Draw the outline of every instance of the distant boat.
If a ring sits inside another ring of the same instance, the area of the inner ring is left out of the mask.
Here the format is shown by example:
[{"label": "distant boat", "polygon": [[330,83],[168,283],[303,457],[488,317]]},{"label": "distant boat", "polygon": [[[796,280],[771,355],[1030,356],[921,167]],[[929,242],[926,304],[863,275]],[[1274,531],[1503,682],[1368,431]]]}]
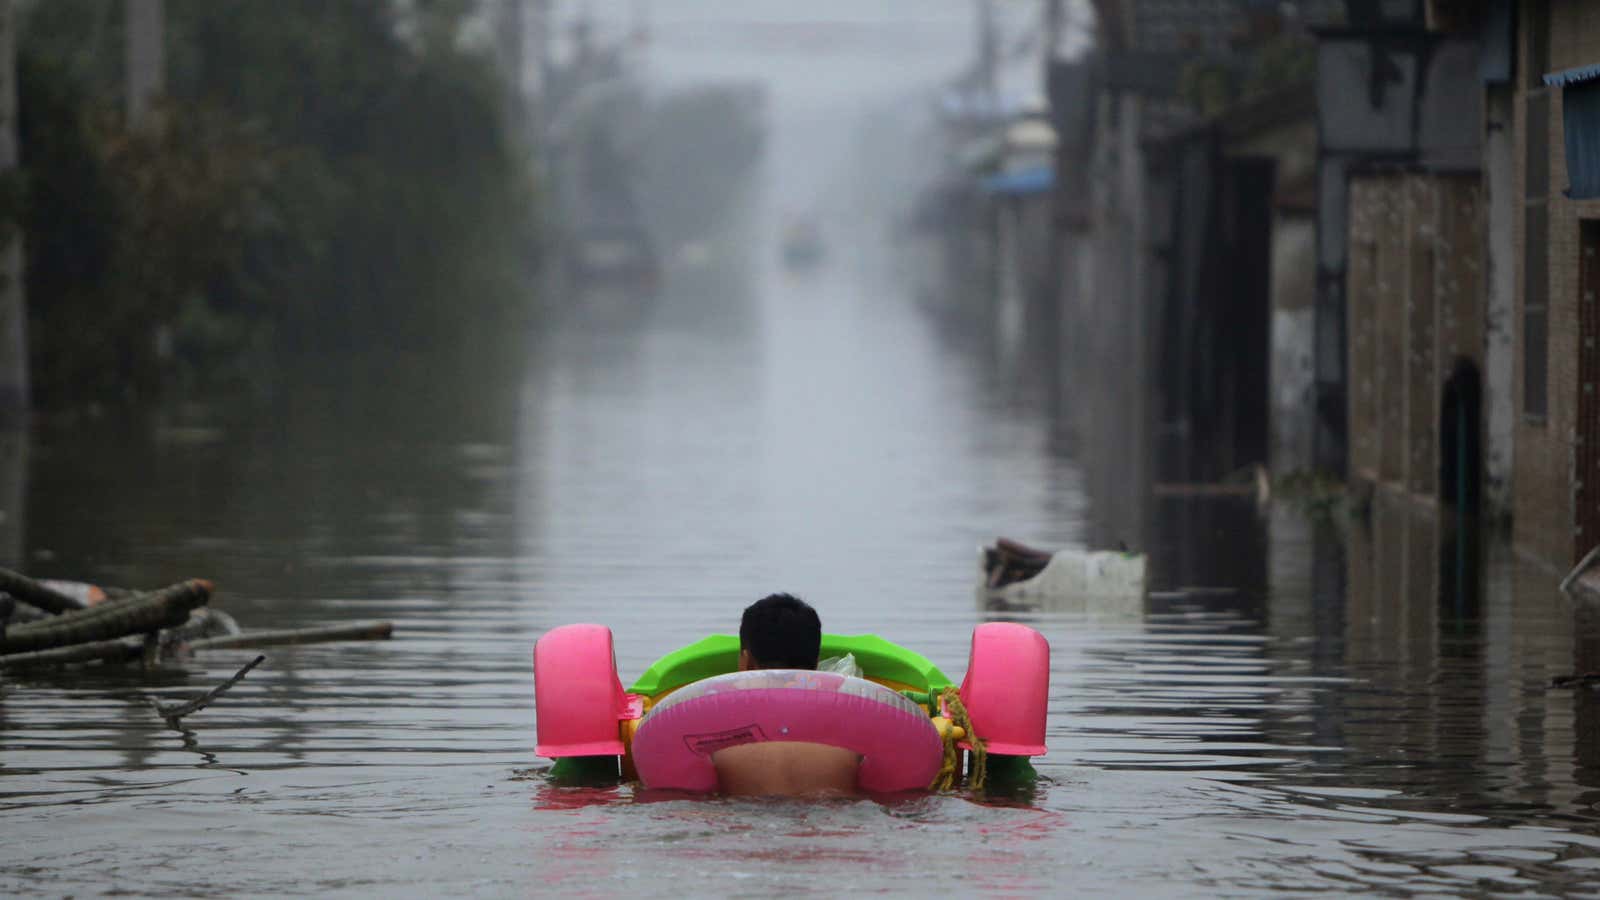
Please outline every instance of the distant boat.
[{"label": "distant boat", "polygon": [[642,293],[654,292],[659,278],[659,264],[652,241],[643,228],[634,224],[593,226],[580,230],[573,238],[569,260],[573,278],[579,288],[615,288]]},{"label": "distant boat", "polygon": [[808,269],[820,263],[826,252],[820,229],[813,220],[801,220],[790,223],[783,236],[782,255],[785,265],[792,270]]}]

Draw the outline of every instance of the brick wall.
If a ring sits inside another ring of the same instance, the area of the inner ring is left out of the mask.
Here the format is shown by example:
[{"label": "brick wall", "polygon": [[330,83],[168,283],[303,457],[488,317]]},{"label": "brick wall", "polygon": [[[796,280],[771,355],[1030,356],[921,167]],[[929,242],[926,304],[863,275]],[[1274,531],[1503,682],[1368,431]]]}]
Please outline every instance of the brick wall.
[{"label": "brick wall", "polygon": [[[1543,88],[1537,78],[1544,73],[1600,62],[1600,4],[1578,0],[1550,0],[1548,23],[1539,23],[1536,3],[1521,4],[1521,16],[1515,154],[1519,198],[1527,198],[1528,98],[1543,95],[1549,96],[1548,143],[1549,162],[1548,215],[1548,318],[1547,413],[1542,419],[1529,416],[1524,408],[1526,340],[1523,328],[1526,296],[1526,217],[1519,214],[1516,227],[1517,289],[1515,392],[1517,410],[1514,473],[1514,540],[1519,548],[1558,567],[1574,563],[1573,461],[1578,391],[1577,360],[1577,293],[1579,220],[1600,218],[1600,201],[1569,201],[1562,193],[1567,184],[1560,91]],[[1541,63],[1534,51],[1535,30],[1543,24],[1548,26],[1548,59]]]}]

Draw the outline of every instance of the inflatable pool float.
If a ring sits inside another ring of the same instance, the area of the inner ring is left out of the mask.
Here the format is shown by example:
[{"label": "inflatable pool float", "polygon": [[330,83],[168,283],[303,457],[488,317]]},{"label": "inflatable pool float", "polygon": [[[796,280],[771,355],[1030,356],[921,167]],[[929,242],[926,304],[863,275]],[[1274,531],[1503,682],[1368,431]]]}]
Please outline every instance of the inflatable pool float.
[{"label": "inflatable pool float", "polygon": [[952,787],[961,774],[961,753],[970,754],[969,784],[980,787],[988,763],[1043,755],[1049,669],[1049,645],[1038,631],[1016,623],[985,623],[974,629],[965,679],[958,687],[924,656],[874,635],[823,635],[821,649],[823,660],[852,657],[861,677],[828,670],[768,669],[738,672],[739,641],[735,635],[713,635],[661,657],[625,691],[617,672],[611,629],[600,624],[567,624],[542,635],[534,649],[537,754],[569,766],[597,766],[655,788],[708,792],[718,788],[713,754],[728,747],[774,740],[816,743],[849,749],[861,757],[858,786],[873,793]]}]

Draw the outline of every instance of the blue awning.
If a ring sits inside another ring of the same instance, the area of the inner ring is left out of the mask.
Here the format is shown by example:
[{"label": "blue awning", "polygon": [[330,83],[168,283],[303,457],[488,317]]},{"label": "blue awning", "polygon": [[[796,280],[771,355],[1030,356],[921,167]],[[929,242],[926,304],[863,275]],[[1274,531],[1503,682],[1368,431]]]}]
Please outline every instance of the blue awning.
[{"label": "blue awning", "polygon": [[1048,167],[1041,166],[1017,172],[1000,174],[985,177],[981,182],[982,188],[987,192],[1004,195],[1025,195],[1043,193],[1052,189],[1054,182],[1053,171]]},{"label": "blue awning", "polygon": [[1600,64],[1593,64],[1557,72],[1546,74],[1542,76],[1545,85],[1553,87],[1564,87],[1594,80],[1600,77]]},{"label": "blue awning", "polygon": [[1544,82],[1549,86],[1561,88],[1567,170],[1569,185],[1564,194],[1573,199],[1587,199],[1600,197],[1600,63],[1544,75]]}]

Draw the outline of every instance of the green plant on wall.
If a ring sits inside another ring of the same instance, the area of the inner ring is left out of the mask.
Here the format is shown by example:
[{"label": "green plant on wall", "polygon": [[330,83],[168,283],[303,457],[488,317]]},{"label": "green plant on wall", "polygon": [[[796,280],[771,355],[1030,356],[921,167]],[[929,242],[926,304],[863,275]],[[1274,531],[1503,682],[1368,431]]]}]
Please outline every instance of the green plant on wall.
[{"label": "green plant on wall", "polygon": [[1315,73],[1315,45],[1307,36],[1278,34],[1264,40],[1236,58],[1199,58],[1185,65],[1179,80],[1179,97],[1198,114],[1208,117],[1221,114],[1230,107],[1288,86],[1307,82]]}]

